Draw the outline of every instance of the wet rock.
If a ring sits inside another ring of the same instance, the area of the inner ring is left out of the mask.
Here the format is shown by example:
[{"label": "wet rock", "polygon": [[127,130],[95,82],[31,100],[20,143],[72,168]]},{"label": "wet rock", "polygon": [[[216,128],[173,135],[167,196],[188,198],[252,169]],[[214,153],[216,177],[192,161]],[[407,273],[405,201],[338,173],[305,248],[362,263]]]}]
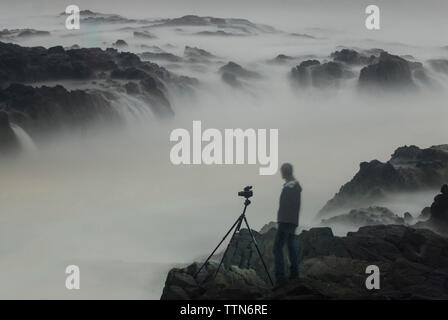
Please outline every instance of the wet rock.
[{"label": "wet rock", "polygon": [[140,91],[139,85],[134,82],[129,82],[125,84],[124,87],[126,90],[127,94],[133,95],[142,93]]},{"label": "wet rock", "polygon": [[390,54],[386,52],[382,52],[379,57],[378,61],[363,68],[360,73],[359,80],[359,84],[361,88],[368,88],[372,87],[389,90],[400,88],[412,89],[416,87],[412,78],[412,70],[410,62],[398,56]]},{"label": "wet rock", "polygon": [[7,88],[0,92],[0,103],[6,104],[6,110],[12,120],[27,129],[28,132],[34,133],[38,133],[43,130],[56,130],[63,127],[68,128],[84,128],[93,123],[100,121],[119,122],[119,116],[116,110],[111,107],[109,102],[105,96],[99,92],[87,92],[80,90],[69,91],[60,85],[53,87],[44,86],[37,88],[20,84],[12,84]]},{"label": "wet rock", "polygon": [[[377,225],[360,228],[357,232],[350,232],[344,237],[335,237],[330,228],[314,228],[299,234],[296,238],[300,260],[300,278],[292,280],[272,289],[269,285],[265,272],[247,231],[243,228],[232,243],[222,269],[215,278],[216,262],[209,263],[198,276],[194,277],[200,265],[196,263],[184,268],[171,270],[166,281],[162,299],[326,299],[448,299],[448,239],[440,236],[426,229],[414,229],[409,227],[396,225]],[[274,262],[271,251],[275,238],[275,229],[262,234],[256,232],[256,239],[262,249],[263,257],[267,264],[268,268],[272,273]],[[381,290],[368,291],[365,287],[366,267],[373,264],[381,269]]]},{"label": "wet rock", "polygon": [[184,50],[184,58],[185,58],[191,62],[209,62],[210,59],[216,58],[214,55],[207,51],[199,48],[186,46]]},{"label": "wet rock", "polygon": [[171,53],[165,52],[144,52],[139,55],[142,59],[154,60],[158,60],[172,62],[182,62],[183,60],[182,58],[178,56]]},{"label": "wet rock", "polygon": [[6,29],[2,29],[4,30],[0,30],[0,39],[9,40],[17,40],[29,38],[34,37],[51,36],[50,32],[46,31],[31,29],[12,29],[10,30]]},{"label": "wet rock", "polygon": [[230,30],[227,32],[232,32],[236,30],[240,33],[247,34],[272,33],[277,31],[273,27],[265,25],[252,23],[251,21],[244,19],[226,18],[206,17],[194,15],[187,15],[181,17],[170,19],[163,19],[151,26],[156,28],[163,27],[186,27],[191,26],[195,27],[202,26],[210,26],[217,27],[223,31]]},{"label": "wet rock", "polygon": [[226,32],[222,30],[217,30],[219,31],[203,31],[195,33],[195,35],[206,36],[226,36],[224,37],[233,36],[240,36],[243,34],[238,34],[234,33]]},{"label": "wet rock", "polygon": [[[89,10],[80,10],[80,18],[82,23],[103,24],[136,23],[144,24],[151,23],[151,20],[139,19],[130,19],[117,14],[106,14]],[[62,16],[66,16],[65,12],[60,14]]]},{"label": "wet rock", "polygon": [[408,212],[405,212],[404,215],[403,220],[404,218],[405,223],[409,224],[413,224],[412,223],[414,219],[412,215]]},{"label": "wet rock", "polygon": [[278,54],[274,59],[268,61],[269,63],[278,64],[286,64],[295,60],[296,58],[282,54]]},{"label": "wet rock", "polygon": [[448,60],[446,59],[433,59],[428,61],[429,64],[434,71],[446,74],[448,74]]},{"label": "wet rock", "polygon": [[303,62],[291,70],[291,75],[293,80],[302,87],[306,87],[310,86],[323,88],[324,87],[337,87],[342,79],[347,79],[354,76],[352,72],[345,68],[342,64],[334,62],[329,62],[321,64],[318,60],[308,60]]},{"label": "wet rock", "polygon": [[243,84],[238,79],[236,75],[232,73],[226,72],[225,72],[221,74],[221,78],[223,82],[224,82],[232,87],[237,88],[242,88],[243,86]]},{"label": "wet rock", "polygon": [[330,56],[335,62],[339,62],[344,63],[351,65],[363,65],[372,63],[375,59],[375,56],[373,55],[368,56],[368,55],[360,53],[354,50],[350,49],[341,49],[343,50],[333,52]]},{"label": "wet rock", "polygon": [[379,200],[383,199],[388,195],[398,192],[408,192],[439,188],[446,181],[448,181],[448,145],[439,145],[425,149],[421,149],[416,146],[406,146],[398,148],[391,157],[389,161],[385,163],[375,160],[368,162],[362,162],[359,170],[350,182],[343,185],[335,196],[320,210],[319,215],[321,217],[332,212],[373,205]]},{"label": "wet rock", "polygon": [[305,39],[315,39],[317,38],[313,36],[308,34],[298,33],[290,33],[291,36]]},{"label": "wet rock", "polygon": [[133,34],[135,38],[150,39],[157,39],[157,36],[147,31],[134,31]]},{"label": "wet rock", "polygon": [[421,212],[418,218],[418,220],[422,221],[426,221],[430,218],[431,214],[431,212],[430,207],[425,207]]},{"label": "wet rock", "polygon": [[113,44],[114,47],[122,48],[123,47],[128,47],[128,44],[123,40],[120,39],[118,40],[114,43]]},{"label": "wet rock", "polygon": [[[372,225],[387,224],[404,224],[407,218],[409,223],[412,219],[412,215],[410,218],[405,215],[405,218],[401,218],[388,209],[383,207],[373,206],[372,207],[356,209],[352,209],[349,213],[340,215],[327,219],[322,220],[322,225],[334,226],[341,225],[346,226],[359,227]],[[407,212],[408,216],[410,214]]]},{"label": "wet rock", "polygon": [[246,69],[239,65],[234,62],[228,62],[226,65],[222,66],[219,70],[220,73],[223,74],[225,73],[230,74],[237,78],[248,79],[256,79],[261,77],[259,73],[252,71]]},{"label": "wet rock", "polygon": [[116,69],[111,72],[111,78],[114,79],[119,79],[134,80],[143,79],[147,77],[147,73],[144,71],[140,69],[133,67],[129,67],[131,68],[120,69]]}]

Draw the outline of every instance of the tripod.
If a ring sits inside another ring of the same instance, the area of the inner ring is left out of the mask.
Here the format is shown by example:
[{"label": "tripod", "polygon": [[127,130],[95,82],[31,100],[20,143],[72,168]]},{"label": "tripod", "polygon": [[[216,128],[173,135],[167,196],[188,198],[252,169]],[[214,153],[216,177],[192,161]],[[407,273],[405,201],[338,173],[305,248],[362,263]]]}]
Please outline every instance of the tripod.
[{"label": "tripod", "polygon": [[264,268],[267,274],[269,279],[272,286],[274,285],[271,277],[258,246],[254,236],[246,218],[246,211],[247,207],[251,204],[251,201],[245,196],[244,210],[216,247],[199,269],[194,276],[195,279],[200,272],[205,266],[221,245],[227,237],[232,231],[234,228],[234,231],[228,245],[225,250],[215,274],[214,277],[217,275],[226,256],[226,255],[236,233],[240,231],[241,225],[243,221],[244,221],[261,260]]}]

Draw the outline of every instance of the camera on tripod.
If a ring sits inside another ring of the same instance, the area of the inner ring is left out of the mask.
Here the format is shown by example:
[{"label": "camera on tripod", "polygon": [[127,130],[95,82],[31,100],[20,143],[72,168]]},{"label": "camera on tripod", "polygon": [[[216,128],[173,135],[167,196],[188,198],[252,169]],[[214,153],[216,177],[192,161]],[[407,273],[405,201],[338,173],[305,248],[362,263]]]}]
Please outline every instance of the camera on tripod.
[{"label": "camera on tripod", "polygon": [[244,204],[244,208],[242,213],[227,232],[223,238],[208,257],[202,265],[195,274],[194,277],[195,279],[201,271],[206,266],[208,262],[213,256],[218,249],[232,231],[233,229],[233,233],[228,245],[222,255],[221,260],[217,269],[215,273],[215,278],[218,273],[222,265],[227,253],[229,248],[231,247],[232,241],[236,234],[239,233],[242,223],[244,222],[246,226],[251,238],[270,281],[270,282],[273,287],[273,282],[269,272],[265,263],[261,252],[258,246],[255,238],[250,227],[246,217],[246,210],[251,203],[252,202],[248,199],[253,196],[252,186],[247,186],[241,191],[237,195],[245,198]]},{"label": "camera on tripod", "polygon": [[243,191],[238,192],[238,196],[239,196],[243,197],[247,199],[253,196],[252,186],[246,186]]}]

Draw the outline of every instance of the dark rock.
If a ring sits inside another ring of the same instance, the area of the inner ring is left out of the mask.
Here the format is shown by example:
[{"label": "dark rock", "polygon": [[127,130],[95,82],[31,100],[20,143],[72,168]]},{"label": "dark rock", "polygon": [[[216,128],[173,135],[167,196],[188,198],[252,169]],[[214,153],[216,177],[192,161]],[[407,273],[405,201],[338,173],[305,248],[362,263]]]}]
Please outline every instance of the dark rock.
[{"label": "dark rock", "polygon": [[132,80],[143,79],[147,77],[147,73],[144,71],[140,69],[133,67],[129,67],[131,68],[121,69],[116,69],[111,72],[111,78],[114,79],[121,79]]},{"label": "dark rock", "polygon": [[125,84],[124,87],[125,88],[127,93],[133,95],[142,93],[140,91],[140,90],[139,86],[134,82],[129,82]]},{"label": "dark rock", "polygon": [[406,213],[404,219],[396,215],[388,209],[383,207],[372,206],[372,207],[356,209],[352,209],[349,213],[340,215],[327,219],[322,220],[322,225],[334,226],[341,225],[346,226],[359,227],[372,225],[387,224],[404,224],[406,217]]},{"label": "dark rock", "polygon": [[147,31],[137,31],[133,32],[134,37],[138,38],[149,39],[157,39],[157,36]]},{"label": "dark rock", "polygon": [[295,58],[293,57],[282,54],[279,54],[273,59],[267,62],[277,64],[285,64],[287,63],[295,60]]},{"label": "dark rock", "polygon": [[228,18],[204,17],[193,15],[187,15],[181,17],[170,19],[163,19],[151,26],[155,28],[160,27],[173,27],[196,26],[212,26],[217,27],[222,30],[229,29],[227,30],[233,31],[237,30],[241,33],[248,34],[271,33],[276,32],[274,28],[270,26],[252,23],[249,20],[243,19]]},{"label": "dark rock", "polygon": [[382,52],[377,62],[363,68],[360,73],[359,80],[359,84],[361,88],[373,87],[390,90],[398,88],[416,88],[412,78],[411,66],[410,62],[398,56],[392,55],[386,52]]},{"label": "dark rock", "polygon": [[[428,230],[395,225],[379,225],[360,228],[357,232],[349,232],[346,237],[335,237],[329,228],[315,228],[301,233],[296,238],[300,259],[300,278],[288,282],[273,289],[268,286],[268,279],[248,233],[245,229],[235,236],[221,270],[215,279],[216,266],[214,262],[208,264],[195,280],[194,276],[199,268],[199,264],[195,263],[185,268],[170,270],[161,299],[322,299],[448,299],[447,279],[448,275],[448,239],[440,236]],[[272,250],[276,232],[272,230],[264,234],[256,233],[256,240],[260,247],[268,268],[272,273],[274,265]],[[381,269],[381,290],[368,291],[365,287],[366,267],[373,264]]]},{"label": "dark rock", "polygon": [[430,207],[425,207],[421,212],[418,218],[418,220],[422,221],[426,221],[430,218],[431,214],[431,212]]},{"label": "dark rock", "polygon": [[32,29],[15,29],[7,30],[9,29],[5,29],[1,31],[0,32],[0,39],[14,40],[19,39],[43,36],[50,36],[50,32]]},{"label": "dark rock", "polygon": [[448,60],[446,59],[431,59],[433,60],[429,60],[428,62],[434,71],[443,73],[448,74]]},{"label": "dark rock", "polygon": [[93,123],[100,121],[118,122],[120,118],[116,110],[111,107],[109,102],[102,93],[88,93],[81,90],[68,91],[63,86],[49,87],[45,86],[37,88],[20,84],[12,84],[6,89],[0,92],[0,103],[6,104],[6,110],[14,122],[19,124],[30,132],[38,132],[45,129],[54,131],[60,128],[66,127],[77,128],[84,128]]},{"label": "dark rock", "polygon": [[344,68],[342,64],[334,62],[329,62],[321,64],[318,60],[307,60],[292,69],[291,72],[292,79],[302,87],[306,87],[310,86],[317,87],[323,87],[338,86],[341,80],[349,78],[354,76],[352,72],[345,68]]},{"label": "dark rock", "polygon": [[199,48],[186,46],[184,50],[184,57],[190,61],[193,62],[207,62],[211,59],[216,58],[214,55],[207,51]]},{"label": "dark rock", "polygon": [[171,53],[165,52],[155,52],[157,53],[149,52],[144,52],[139,55],[142,59],[155,60],[161,60],[171,62],[180,62],[184,60],[180,57]]},{"label": "dark rock", "polygon": [[317,38],[308,34],[298,33],[291,33],[290,35],[294,37],[302,38],[307,39],[315,39]]},{"label": "dark rock", "polygon": [[118,40],[114,43],[113,42],[113,46],[118,47],[126,47],[129,45],[123,40],[120,39]]},{"label": "dark rock", "polygon": [[[116,14],[107,14],[96,12],[89,10],[80,10],[80,18],[82,23],[102,24],[106,23],[110,24],[121,23],[125,24],[126,23],[134,23],[147,24],[152,22],[150,20],[140,19],[129,19],[120,15]],[[66,15],[65,12],[60,15]]]},{"label": "dark rock", "polygon": [[19,142],[17,138],[10,125],[8,114],[6,112],[0,111],[0,155],[5,154],[9,154],[18,151],[20,147]]},{"label": "dark rock", "polygon": [[394,153],[389,161],[385,163],[375,160],[368,162],[362,162],[359,170],[351,181],[342,186],[337,194],[323,207],[319,213],[320,217],[333,211],[347,210],[363,206],[374,205],[376,201],[384,199],[386,194],[390,195],[396,192],[410,192],[438,188],[446,181],[448,181],[448,145],[439,145],[425,149],[421,149],[415,146],[406,146],[398,148]]},{"label": "dark rock", "polygon": [[266,233],[272,229],[277,229],[278,227],[278,223],[276,222],[271,222],[267,224],[266,224],[261,228],[260,233],[262,234]]},{"label": "dark rock", "polygon": [[330,56],[334,61],[339,62],[340,62],[352,65],[363,65],[372,63],[375,59],[375,56],[373,55],[368,56],[364,54],[358,52],[354,50],[348,49],[341,49],[343,50],[333,52]]},{"label": "dark rock", "polygon": [[410,224],[412,223],[414,219],[412,215],[408,212],[405,212],[404,214],[404,218],[403,216],[405,223]]},{"label": "dark rock", "polygon": [[232,87],[237,88],[242,88],[243,86],[243,84],[238,79],[236,75],[232,73],[227,72],[223,72],[221,75],[221,79],[226,83]]},{"label": "dark rock", "polygon": [[219,72],[223,74],[226,73],[230,74],[236,77],[236,78],[251,79],[256,79],[262,77],[256,72],[245,69],[241,66],[233,62],[228,62],[226,65],[222,66],[219,70]]},{"label": "dark rock", "polygon": [[238,34],[234,33],[226,32],[222,30],[217,30],[219,31],[203,31],[195,33],[195,35],[206,36],[226,36],[224,37],[233,36],[240,36],[243,34]]},{"label": "dark rock", "polygon": [[430,208],[431,212],[430,222],[435,224],[439,224],[444,226],[448,229],[448,185],[444,184],[441,189],[441,193],[436,196]]}]

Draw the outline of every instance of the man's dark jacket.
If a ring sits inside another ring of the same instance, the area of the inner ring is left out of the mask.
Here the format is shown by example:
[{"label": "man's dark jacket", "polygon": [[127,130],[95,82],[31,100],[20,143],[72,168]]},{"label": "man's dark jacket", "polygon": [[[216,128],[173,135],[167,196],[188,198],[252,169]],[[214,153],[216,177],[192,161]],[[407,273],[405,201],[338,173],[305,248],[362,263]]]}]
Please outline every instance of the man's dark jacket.
[{"label": "man's dark jacket", "polygon": [[282,223],[289,223],[298,226],[299,214],[301,203],[301,193],[302,189],[298,181],[293,180],[284,184],[280,197],[280,202],[277,219],[277,222]]}]

